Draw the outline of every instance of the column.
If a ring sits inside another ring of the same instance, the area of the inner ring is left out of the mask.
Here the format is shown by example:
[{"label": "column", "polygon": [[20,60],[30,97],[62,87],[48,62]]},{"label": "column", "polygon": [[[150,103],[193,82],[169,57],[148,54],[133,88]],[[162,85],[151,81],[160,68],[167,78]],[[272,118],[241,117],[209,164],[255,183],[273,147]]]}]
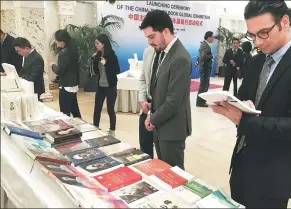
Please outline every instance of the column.
[{"label": "column", "polygon": [[36,49],[39,54],[43,57],[45,66],[44,71],[44,76],[45,88],[46,94],[50,95],[49,87],[49,83],[52,83],[49,75],[51,70],[49,65],[50,65],[48,58],[49,57],[48,38],[46,32],[47,31],[46,26],[45,16],[46,10],[44,5],[45,1],[13,1],[14,5],[13,5],[15,13],[15,17],[16,33],[17,36],[21,36],[29,40],[34,48]]},{"label": "column", "polygon": [[16,31],[15,16],[15,12],[13,8],[13,1],[1,1],[1,28],[4,32],[9,34],[15,37],[16,35]]}]

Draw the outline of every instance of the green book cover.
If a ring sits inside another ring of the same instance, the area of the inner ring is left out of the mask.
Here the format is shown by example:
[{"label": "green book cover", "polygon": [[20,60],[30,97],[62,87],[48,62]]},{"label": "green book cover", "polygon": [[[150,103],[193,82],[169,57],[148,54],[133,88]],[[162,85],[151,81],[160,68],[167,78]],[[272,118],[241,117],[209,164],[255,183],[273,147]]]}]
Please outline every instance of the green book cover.
[{"label": "green book cover", "polygon": [[196,194],[202,198],[203,198],[211,194],[213,192],[205,186],[202,185],[194,181],[191,181],[183,185],[186,188],[192,192]]}]

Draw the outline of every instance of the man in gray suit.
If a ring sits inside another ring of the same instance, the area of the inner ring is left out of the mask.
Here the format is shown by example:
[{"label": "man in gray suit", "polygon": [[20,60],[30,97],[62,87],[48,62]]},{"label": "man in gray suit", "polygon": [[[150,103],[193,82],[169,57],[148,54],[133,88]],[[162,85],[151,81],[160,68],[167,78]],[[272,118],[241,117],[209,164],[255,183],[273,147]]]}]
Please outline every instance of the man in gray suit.
[{"label": "man in gray suit", "polygon": [[207,31],[204,36],[204,40],[201,44],[199,50],[199,57],[198,61],[200,68],[200,84],[197,96],[196,106],[199,107],[207,107],[207,105],[203,99],[198,96],[200,93],[207,92],[209,87],[210,77],[212,68],[212,64],[213,54],[212,56],[210,45],[213,41],[213,32],[211,31]]},{"label": "man in gray suit", "polygon": [[184,159],[185,141],[192,131],[191,120],[190,97],[190,86],[192,65],[190,55],[179,40],[174,35],[173,23],[170,17],[166,12],[159,10],[154,10],[147,13],[140,27],[143,31],[149,43],[156,51],[152,67],[151,79],[150,83],[149,92],[152,98],[151,110],[145,122],[146,129],[154,132],[154,141],[158,158],[173,166],[178,166],[184,170]]},{"label": "man in gray suit", "polygon": [[140,76],[139,101],[142,110],[140,115],[139,122],[139,136],[140,150],[149,155],[150,155],[152,159],[154,156],[153,150],[154,144],[153,137],[153,133],[152,131],[148,131],[145,126],[145,121],[149,112],[150,108],[151,98],[149,91],[150,81],[151,75],[152,63],[154,59],[155,53],[155,51],[153,47],[150,46],[144,50],[143,59],[143,68]]}]

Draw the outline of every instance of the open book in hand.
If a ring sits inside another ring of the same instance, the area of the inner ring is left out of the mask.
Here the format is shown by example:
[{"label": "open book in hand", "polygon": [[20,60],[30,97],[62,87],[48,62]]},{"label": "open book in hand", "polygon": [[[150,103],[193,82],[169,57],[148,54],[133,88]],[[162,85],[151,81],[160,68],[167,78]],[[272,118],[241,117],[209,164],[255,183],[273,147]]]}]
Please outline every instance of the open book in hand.
[{"label": "open book in hand", "polygon": [[231,105],[236,107],[242,111],[242,112],[250,114],[261,114],[261,111],[255,109],[250,107],[248,104],[246,104],[228,92],[226,91],[214,91],[210,92],[207,92],[199,94],[198,96],[205,100],[206,100],[207,104],[212,105],[220,105],[220,102],[225,101]]}]

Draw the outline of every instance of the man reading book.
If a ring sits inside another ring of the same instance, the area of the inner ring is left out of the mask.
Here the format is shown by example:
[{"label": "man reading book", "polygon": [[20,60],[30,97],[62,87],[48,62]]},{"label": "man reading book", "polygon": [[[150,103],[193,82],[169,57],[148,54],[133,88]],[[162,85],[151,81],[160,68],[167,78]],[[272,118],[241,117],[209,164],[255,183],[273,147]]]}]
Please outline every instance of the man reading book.
[{"label": "man reading book", "polygon": [[246,36],[250,40],[263,52],[254,57],[248,76],[243,81],[239,97],[240,100],[251,100],[255,105],[257,110],[261,110],[261,114],[256,116],[243,113],[238,109],[225,102],[220,103],[223,106],[211,106],[215,113],[223,115],[232,121],[237,127],[237,142],[235,146],[231,163],[231,176],[230,180],[231,194],[233,199],[249,208],[287,208],[288,200],[291,196],[291,82],[291,47],[290,24],[291,12],[284,1],[271,1],[253,0],[247,4],[244,14],[248,30]]}]

